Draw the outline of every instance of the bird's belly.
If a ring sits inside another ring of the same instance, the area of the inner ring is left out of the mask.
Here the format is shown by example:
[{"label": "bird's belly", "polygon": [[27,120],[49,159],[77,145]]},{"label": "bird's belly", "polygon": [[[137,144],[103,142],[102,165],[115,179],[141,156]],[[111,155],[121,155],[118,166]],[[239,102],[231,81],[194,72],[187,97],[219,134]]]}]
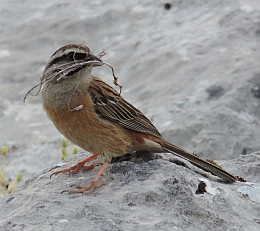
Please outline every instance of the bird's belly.
[{"label": "bird's belly", "polygon": [[132,143],[131,136],[129,135],[127,130],[108,121],[99,118],[95,113],[87,111],[93,109],[84,107],[78,111],[71,111],[67,108],[59,111],[50,110],[45,104],[44,107],[48,116],[52,121],[55,126],[59,131],[62,134],[73,143],[78,146],[87,151],[98,154],[102,155],[106,159],[110,159],[114,156],[122,156],[127,153],[135,150],[132,150]]}]

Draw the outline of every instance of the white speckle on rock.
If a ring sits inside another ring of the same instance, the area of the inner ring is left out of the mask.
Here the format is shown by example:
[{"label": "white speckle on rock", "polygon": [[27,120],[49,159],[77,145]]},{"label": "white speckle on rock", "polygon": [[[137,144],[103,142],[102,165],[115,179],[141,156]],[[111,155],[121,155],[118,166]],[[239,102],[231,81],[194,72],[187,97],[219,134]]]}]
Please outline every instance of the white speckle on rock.
[{"label": "white speckle on rock", "polygon": [[247,13],[251,13],[253,10],[254,9],[250,6],[248,5],[244,5],[240,7],[240,10],[243,11]]},{"label": "white speckle on rock", "polygon": [[10,51],[8,50],[0,50],[0,58],[2,58],[10,56]]},{"label": "white speckle on rock", "polygon": [[160,126],[165,127],[166,127],[170,125],[172,122],[173,121],[167,121],[165,122]]},{"label": "white speckle on rock", "polygon": [[67,164],[62,162],[60,163],[59,163],[55,166],[61,167]]},{"label": "white speckle on rock", "polygon": [[199,178],[199,180],[205,182],[206,184],[206,192],[212,195],[217,195],[215,194],[219,193],[218,187],[217,189],[215,186],[215,188],[211,186],[211,185],[210,181],[204,178]]},{"label": "white speckle on rock", "polygon": [[61,223],[68,223],[68,220],[66,219],[62,219],[58,221]]},{"label": "white speckle on rock", "polygon": [[248,195],[251,200],[255,202],[260,203],[260,184],[258,183],[245,182],[245,186],[240,187],[237,191],[245,195]]}]

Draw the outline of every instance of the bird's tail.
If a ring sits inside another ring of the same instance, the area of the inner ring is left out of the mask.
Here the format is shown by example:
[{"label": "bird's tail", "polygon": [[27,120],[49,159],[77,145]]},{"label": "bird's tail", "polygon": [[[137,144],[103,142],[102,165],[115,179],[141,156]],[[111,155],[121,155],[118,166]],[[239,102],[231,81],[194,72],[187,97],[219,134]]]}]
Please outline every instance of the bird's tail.
[{"label": "bird's tail", "polygon": [[213,161],[208,160],[204,160],[197,155],[195,154],[191,154],[180,148],[164,140],[163,139],[162,145],[165,150],[166,151],[171,153],[186,160],[187,160],[196,166],[221,178],[225,181],[227,182],[242,181],[243,178],[237,177],[229,173],[224,170]]}]

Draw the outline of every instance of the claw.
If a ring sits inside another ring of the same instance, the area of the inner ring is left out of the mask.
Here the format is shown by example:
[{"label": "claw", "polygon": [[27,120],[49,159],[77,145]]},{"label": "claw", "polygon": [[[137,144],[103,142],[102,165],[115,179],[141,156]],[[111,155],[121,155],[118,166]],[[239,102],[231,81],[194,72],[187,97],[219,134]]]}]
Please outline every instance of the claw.
[{"label": "claw", "polygon": [[91,192],[94,188],[97,188],[105,184],[106,182],[106,180],[103,180],[99,182],[94,182],[94,179],[88,186],[84,187],[80,185],[74,184],[73,184],[69,187],[73,187],[73,186],[77,188],[79,190],[65,190],[61,192],[61,194],[65,192],[69,193],[70,194],[74,194],[78,193],[87,194]]},{"label": "claw", "polygon": [[92,154],[91,156],[87,158],[75,165],[71,167],[61,170],[55,172],[50,175],[50,179],[53,175],[57,175],[61,173],[65,173],[67,172],[70,174],[68,175],[78,173],[80,170],[85,169],[93,169],[96,165],[103,164],[99,162],[98,163],[94,163],[90,165],[86,165],[85,167],[85,163],[86,163],[98,157],[98,154]]},{"label": "claw", "polygon": [[69,193],[70,194],[82,193],[83,194],[81,195],[90,193],[94,188],[97,188],[105,184],[106,182],[105,180],[99,181],[98,181],[102,173],[103,173],[107,166],[109,162],[105,161],[101,167],[93,180],[88,186],[84,187],[80,185],[74,184],[70,185],[70,187],[75,187],[78,189],[72,190],[65,190],[61,192],[61,194],[65,192]]}]

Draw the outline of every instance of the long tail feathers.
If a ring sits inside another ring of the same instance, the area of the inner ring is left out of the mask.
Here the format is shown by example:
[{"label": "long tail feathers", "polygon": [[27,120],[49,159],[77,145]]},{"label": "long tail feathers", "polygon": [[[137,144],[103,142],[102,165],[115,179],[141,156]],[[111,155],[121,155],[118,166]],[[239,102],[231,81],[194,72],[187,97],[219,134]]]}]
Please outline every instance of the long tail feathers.
[{"label": "long tail feathers", "polygon": [[180,148],[164,140],[162,144],[164,148],[166,151],[171,153],[186,160],[187,160],[196,166],[221,178],[225,181],[227,182],[242,181],[241,179],[245,180],[244,179],[239,177],[234,176],[224,170],[213,161],[205,160],[204,160],[198,156],[193,154],[191,154]]}]

